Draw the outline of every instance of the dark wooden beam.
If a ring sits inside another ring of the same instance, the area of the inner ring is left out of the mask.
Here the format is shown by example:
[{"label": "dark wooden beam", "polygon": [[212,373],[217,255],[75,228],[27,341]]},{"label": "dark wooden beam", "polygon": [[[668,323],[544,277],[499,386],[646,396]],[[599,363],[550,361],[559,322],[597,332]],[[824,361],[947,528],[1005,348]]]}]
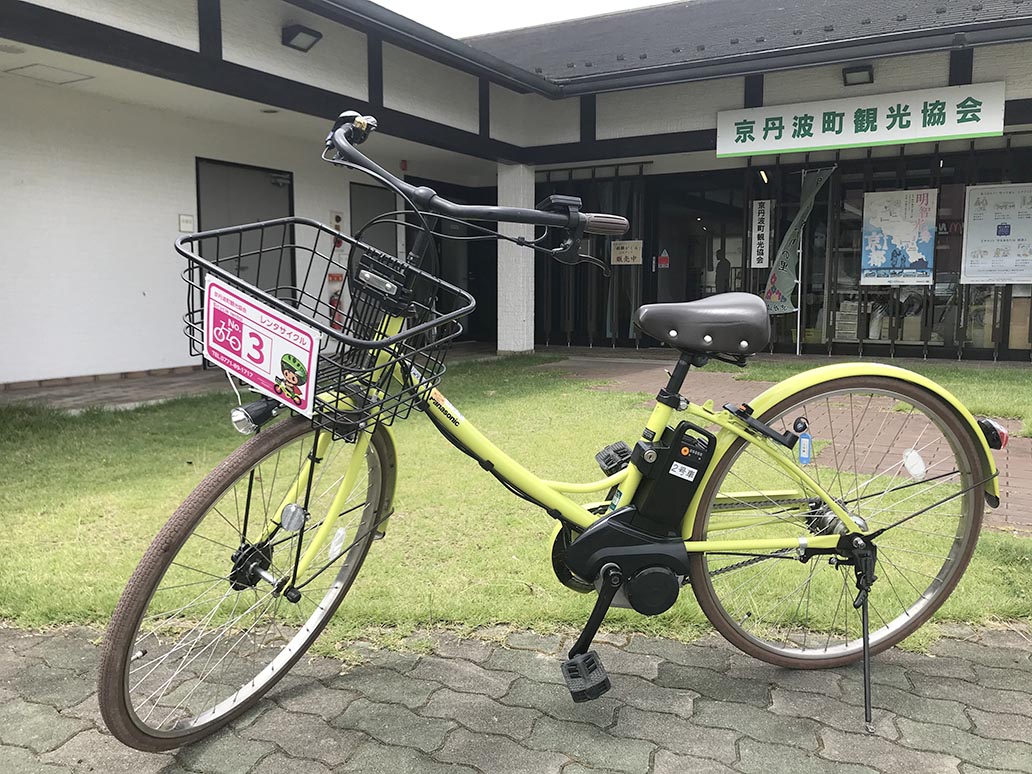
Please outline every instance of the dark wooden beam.
[{"label": "dark wooden beam", "polygon": [[591,143],[596,141],[596,96],[592,94],[590,95],[584,95],[580,97],[580,141],[583,143]]},{"label": "dark wooden beam", "polygon": [[490,82],[488,78],[484,77],[480,77],[478,83],[478,104],[479,126],[479,136],[486,138],[490,138]]},{"label": "dark wooden beam", "polygon": [[964,48],[951,50],[949,60],[949,86],[972,84],[973,80],[973,62],[974,48]]},{"label": "dark wooden beam", "polygon": [[65,53],[279,108],[332,120],[344,109],[376,114],[382,133],[460,153],[493,160],[518,160],[522,150],[516,146],[399,111],[372,105],[367,101],[221,60],[214,61],[208,56],[140,35],[18,0],[0,0],[0,37]]},{"label": "dark wooden beam", "polygon": [[368,103],[375,108],[380,108],[383,104],[383,72],[382,39],[370,34],[367,38],[367,73]]},{"label": "dark wooden beam", "polygon": [[762,107],[764,98],[764,74],[754,74],[746,75],[744,81],[744,108]]}]

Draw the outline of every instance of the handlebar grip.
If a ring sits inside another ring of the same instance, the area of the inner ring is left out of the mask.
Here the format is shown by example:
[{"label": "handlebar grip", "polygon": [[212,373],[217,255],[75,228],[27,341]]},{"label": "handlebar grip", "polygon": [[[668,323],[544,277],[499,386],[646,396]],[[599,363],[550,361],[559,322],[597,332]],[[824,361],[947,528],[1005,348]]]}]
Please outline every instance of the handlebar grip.
[{"label": "handlebar grip", "polygon": [[589,234],[618,236],[624,234],[629,228],[629,223],[627,219],[617,215],[597,213],[584,213],[585,223],[584,232]]}]

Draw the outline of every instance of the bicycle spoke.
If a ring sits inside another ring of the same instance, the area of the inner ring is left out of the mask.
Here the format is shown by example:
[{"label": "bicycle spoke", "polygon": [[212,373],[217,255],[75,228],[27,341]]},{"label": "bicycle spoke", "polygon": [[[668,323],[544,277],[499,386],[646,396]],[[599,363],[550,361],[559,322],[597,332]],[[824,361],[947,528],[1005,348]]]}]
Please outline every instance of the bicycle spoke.
[{"label": "bicycle spoke", "polygon": [[[844,388],[786,401],[773,418],[763,418],[773,428],[791,429],[797,417],[806,417],[813,444],[807,471],[811,478],[872,533],[878,549],[879,580],[869,596],[872,647],[900,640],[944,600],[946,579],[959,577],[970,554],[973,521],[979,517],[977,488],[983,484],[972,474],[981,469],[968,444],[969,431],[949,410],[931,410],[916,387],[897,391],[884,380],[877,388]],[[816,555],[799,562],[794,549],[786,556],[749,549],[749,541],[794,538],[801,534],[842,534],[844,528],[828,507],[791,509],[769,493],[798,489],[799,484],[776,465],[770,454],[784,452],[739,442],[714,476],[709,511],[699,515],[693,540],[741,540],[742,550],[704,555],[704,576],[691,578],[706,615],[725,624],[722,630],[740,647],[761,658],[774,657],[833,663],[861,656],[860,615],[853,609],[855,570],[843,556]],[[715,497],[721,497],[716,511],[712,506]]]},{"label": "bicycle spoke", "polygon": [[[379,470],[378,453],[371,444],[349,492],[338,492],[354,456],[352,443],[331,443],[319,462],[312,466],[308,487],[295,485],[312,451],[312,433],[299,434],[226,484],[222,494],[192,528],[155,587],[138,626],[132,658],[126,669],[126,694],[136,725],[178,734],[219,719],[279,677],[288,661],[309,645],[312,633],[324,624],[349,586],[370,542],[378,509],[369,506],[381,497],[380,479],[370,480],[369,470]],[[323,573],[324,581],[304,588],[297,603],[289,603],[254,568],[266,567],[274,579],[290,576],[298,550],[307,550],[328,517],[348,536],[342,547],[327,541],[307,575],[308,581]],[[259,548],[252,543],[264,534],[281,502],[303,503],[307,488],[309,512],[322,514],[302,530],[281,534]],[[335,515],[326,516],[339,493],[344,504]],[[248,520],[247,534],[240,534],[245,512]]]}]

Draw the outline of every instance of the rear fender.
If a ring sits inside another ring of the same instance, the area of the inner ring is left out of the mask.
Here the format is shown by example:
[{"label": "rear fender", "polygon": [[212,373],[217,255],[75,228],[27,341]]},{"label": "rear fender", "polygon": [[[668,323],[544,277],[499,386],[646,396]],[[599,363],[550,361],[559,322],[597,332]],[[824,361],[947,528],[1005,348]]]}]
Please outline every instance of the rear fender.
[{"label": "rear fender", "polygon": [[[979,449],[985,478],[989,479],[985,485],[986,503],[995,508],[999,505],[1000,492],[997,468],[989,445],[974,416],[952,393],[928,378],[903,368],[877,363],[844,363],[820,367],[800,373],[774,385],[749,402],[758,418],[786,398],[804,389],[847,377],[868,376],[878,376],[901,380],[923,387],[944,400],[968,428]],[[683,526],[684,538],[690,539],[698,498],[706,487],[711,473],[716,466],[712,464],[704,476]],[[718,442],[714,457],[715,461],[727,450],[737,437],[723,429],[718,435]]]},{"label": "rear fender", "polygon": [[985,478],[993,477],[985,484],[987,503],[993,507],[998,507],[1000,492],[996,465],[989,445],[975,418],[962,402],[942,386],[924,376],[900,367],[877,363],[844,363],[821,367],[798,374],[771,387],[750,403],[756,415],[761,415],[786,397],[805,388],[843,378],[861,376],[878,376],[897,379],[923,387],[944,400],[966,424],[981,454]]}]

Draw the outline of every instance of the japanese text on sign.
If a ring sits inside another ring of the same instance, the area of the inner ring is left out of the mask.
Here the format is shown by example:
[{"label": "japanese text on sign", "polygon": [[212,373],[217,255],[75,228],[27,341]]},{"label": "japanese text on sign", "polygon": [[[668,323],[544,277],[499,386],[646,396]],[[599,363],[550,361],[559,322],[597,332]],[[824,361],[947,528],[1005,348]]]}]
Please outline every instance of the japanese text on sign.
[{"label": "japanese text on sign", "polygon": [[1004,83],[996,82],[806,103],[718,112],[717,157],[744,156],[909,143],[913,142],[1002,135],[1005,102]]},{"label": "japanese text on sign", "polygon": [[205,287],[205,307],[204,354],[207,359],[266,394],[308,417],[312,417],[315,386],[317,352],[320,340],[316,331],[300,322],[286,317],[266,304],[246,296],[209,274]]},{"label": "japanese text on sign", "polygon": [[861,285],[932,285],[934,269],[937,202],[938,189],[914,189],[901,191],[868,192],[864,194],[861,263]]},{"label": "japanese text on sign", "polygon": [[1020,184],[973,186],[966,188],[966,199],[963,256],[961,271],[961,284],[1032,284],[1032,184]]},{"label": "japanese text on sign", "polygon": [[622,240],[611,242],[611,265],[642,265],[642,240]]},{"label": "japanese text on sign", "polygon": [[752,220],[752,250],[750,266],[754,268],[765,269],[770,267],[771,222],[770,220],[774,201],[765,199],[753,201]]}]

